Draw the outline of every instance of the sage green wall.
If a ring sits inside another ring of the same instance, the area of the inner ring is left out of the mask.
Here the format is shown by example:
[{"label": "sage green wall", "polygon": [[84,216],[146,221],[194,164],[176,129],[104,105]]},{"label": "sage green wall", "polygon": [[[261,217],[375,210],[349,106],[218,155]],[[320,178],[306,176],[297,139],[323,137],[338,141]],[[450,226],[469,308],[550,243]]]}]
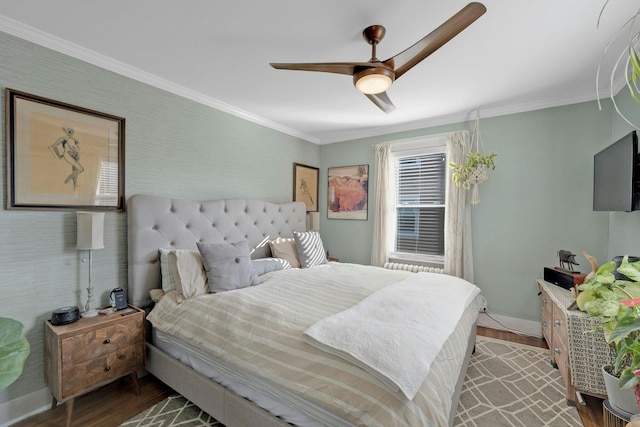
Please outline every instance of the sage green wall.
[{"label": "sage green wall", "polygon": [[[480,186],[481,204],[472,207],[472,219],[475,281],[487,298],[490,311],[505,316],[536,321],[540,318],[540,308],[536,295],[535,280],[542,277],[543,267],[557,265],[556,253],[560,249],[573,250],[582,270],[589,271],[587,261],[581,254],[586,251],[599,259],[607,259],[608,213],[592,212],[593,155],[611,139],[612,117],[610,105],[606,102],[601,112],[594,101],[579,104],[491,118],[481,120],[481,131],[486,151],[498,153],[496,170],[491,172],[488,181]],[[373,222],[371,206],[368,221],[330,220],[326,218],[326,204],[322,206],[321,232],[324,244],[341,261],[369,264]],[[320,163],[324,183],[328,167],[375,162],[372,145],[376,143],[470,128],[470,122],[399,134],[321,146]],[[369,196],[373,199],[374,191],[371,184]],[[371,171],[370,183],[374,180],[375,170]]]},{"label": "sage green wall", "polygon": [[[293,162],[319,165],[319,146],[249,122],[0,32],[0,83],[2,91],[7,87],[126,118],[126,194],[151,193],[191,199],[254,197],[279,202],[291,200]],[[0,209],[0,316],[15,318],[25,324],[32,349],[23,374],[14,384],[0,393],[0,403],[12,400],[44,388],[42,325],[53,309],[68,305],[81,305],[86,299],[88,263],[81,263],[81,254],[75,250],[76,227],[75,213],[50,211],[38,212]],[[93,280],[100,304],[107,305],[109,289],[127,285],[126,213],[107,213],[105,220],[105,249],[93,251]],[[6,154],[3,150],[0,166],[3,188],[3,206],[6,206]],[[5,122],[1,120],[1,134],[5,135]],[[3,118],[5,103],[1,102],[1,113]]]},{"label": "sage green wall", "polygon": [[[613,212],[609,214],[609,240],[608,255],[607,259],[611,259],[615,256],[628,254],[631,255],[640,255],[640,211],[634,212]],[[627,89],[625,86],[619,93],[616,99],[617,104],[625,116],[634,124],[640,125],[640,106],[634,102],[628,93]],[[607,144],[603,144],[601,149],[612,143],[625,135],[629,132],[634,129],[617,114],[614,113],[614,124],[612,133],[612,137]]]}]

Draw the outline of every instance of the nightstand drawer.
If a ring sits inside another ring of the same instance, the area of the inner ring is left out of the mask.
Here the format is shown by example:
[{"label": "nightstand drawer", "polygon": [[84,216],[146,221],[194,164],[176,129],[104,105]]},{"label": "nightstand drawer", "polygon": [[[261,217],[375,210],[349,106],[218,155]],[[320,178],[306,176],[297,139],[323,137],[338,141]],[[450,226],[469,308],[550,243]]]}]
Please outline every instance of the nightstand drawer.
[{"label": "nightstand drawer", "polygon": [[105,327],[86,333],[63,339],[61,343],[62,365],[67,367],[88,361],[114,351],[119,350],[139,342],[143,341],[143,329],[142,324],[143,320],[141,316],[133,316],[130,321],[119,323],[111,326]]},{"label": "nightstand drawer", "polygon": [[62,400],[85,391],[89,388],[110,382],[122,376],[134,371],[143,368],[144,343],[140,342],[122,349],[112,352],[101,357],[95,358],[87,362],[75,365],[63,371],[62,380]]}]

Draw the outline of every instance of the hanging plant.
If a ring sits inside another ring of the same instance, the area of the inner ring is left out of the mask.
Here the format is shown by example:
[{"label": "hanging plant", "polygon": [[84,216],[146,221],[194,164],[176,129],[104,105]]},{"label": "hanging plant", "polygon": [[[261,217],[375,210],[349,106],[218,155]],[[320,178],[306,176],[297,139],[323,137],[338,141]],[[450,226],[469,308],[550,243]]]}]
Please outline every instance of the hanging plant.
[{"label": "hanging plant", "polygon": [[458,165],[454,162],[449,162],[449,167],[453,170],[452,175],[452,181],[458,186],[462,185],[467,191],[473,184],[473,190],[471,204],[480,204],[479,196],[478,185],[488,179],[488,169],[494,170],[496,153],[485,155],[481,152],[484,148],[482,142],[479,126],[479,118],[476,118],[475,129],[471,145],[471,150],[475,147],[476,151],[467,154],[467,161],[463,164]]},{"label": "hanging plant", "polygon": [[[596,75],[596,93],[599,109],[601,109],[599,86],[600,76],[604,59],[608,50],[615,41],[623,34],[627,34],[628,40],[613,66],[609,79],[610,87],[610,98],[615,109],[618,115],[630,125],[635,128],[639,128],[636,124],[632,123],[620,110],[615,100],[614,87],[615,76],[619,73],[623,73],[626,85],[631,97],[636,104],[640,105],[640,32],[637,28],[637,21],[640,16],[640,10],[638,10],[619,30],[605,48],[601,56]],[[599,26],[600,20],[605,9],[610,0],[606,0],[598,18],[597,28]]]},{"label": "hanging plant", "polygon": [[467,162],[458,166],[455,162],[450,162],[449,165],[453,170],[452,177],[453,182],[458,186],[462,185],[466,189],[470,189],[471,184],[478,184],[485,181],[488,177],[488,168],[495,170],[495,164],[494,160],[497,154],[493,153],[489,155],[485,155],[475,152],[467,153]]}]

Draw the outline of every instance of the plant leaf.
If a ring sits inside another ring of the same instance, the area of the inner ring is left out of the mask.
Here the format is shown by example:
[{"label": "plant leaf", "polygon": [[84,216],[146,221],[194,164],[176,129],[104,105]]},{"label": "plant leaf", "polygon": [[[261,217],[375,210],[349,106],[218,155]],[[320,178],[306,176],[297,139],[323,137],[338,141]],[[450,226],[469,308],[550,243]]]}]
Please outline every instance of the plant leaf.
[{"label": "plant leaf", "polygon": [[25,336],[24,326],[16,320],[0,317],[0,391],[7,387],[17,379],[21,374],[23,369],[24,363],[30,352],[30,346]]}]

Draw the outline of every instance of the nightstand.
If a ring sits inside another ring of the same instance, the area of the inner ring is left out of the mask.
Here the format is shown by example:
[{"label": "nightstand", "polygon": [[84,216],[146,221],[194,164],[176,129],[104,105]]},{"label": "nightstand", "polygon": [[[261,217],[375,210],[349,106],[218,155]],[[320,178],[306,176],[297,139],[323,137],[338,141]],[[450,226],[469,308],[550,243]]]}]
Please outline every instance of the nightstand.
[{"label": "nightstand", "polygon": [[53,395],[52,408],[56,407],[58,403],[66,402],[66,427],[70,425],[74,398],[129,374],[134,386],[136,394],[140,393],[137,375],[137,371],[144,367],[144,311],[136,307],[130,307],[110,314],[81,319],[71,324],[54,326],[49,321],[45,321],[44,329],[45,347],[45,380]]}]

